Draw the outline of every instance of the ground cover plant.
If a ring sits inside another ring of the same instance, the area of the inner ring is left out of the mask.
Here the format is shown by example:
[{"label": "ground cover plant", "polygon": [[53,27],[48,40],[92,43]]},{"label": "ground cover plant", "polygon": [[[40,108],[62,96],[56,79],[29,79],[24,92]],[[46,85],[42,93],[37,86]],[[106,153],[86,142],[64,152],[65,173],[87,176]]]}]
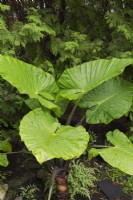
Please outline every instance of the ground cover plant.
[{"label": "ground cover plant", "polygon": [[26,185],[28,186],[24,187],[19,188],[20,192],[20,196],[22,196],[22,198],[29,200],[36,200],[35,194],[37,190],[38,191],[39,190],[36,185],[32,184],[29,184],[31,185]]},{"label": "ground cover plant", "polygon": [[[119,118],[127,113],[130,109],[132,105],[133,95],[133,84],[117,76],[122,73],[125,67],[133,63],[133,59],[120,59],[114,58],[109,60],[101,59],[82,64],[76,67],[64,71],[56,82],[52,75],[36,67],[14,58],[0,55],[0,75],[6,80],[18,89],[19,93],[26,94],[30,97],[26,102],[32,110],[22,118],[19,129],[21,138],[40,164],[46,161],[58,157],[60,165],[54,166],[53,175],[53,181],[62,172],[64,173],[65,160],[69,160],[73,158],[78,157],[84,153],[88,145],[89,139],[89,134],[81,124],[84,118],[91,124],[103,123],[107,124],[113,120]],[[133,145],[124,133],[117,130],[107,133],[107,139],[115,146],[105,146],[108,148],[100,149],[91,148],[89,152],[89,158],[100,154],[103,159],[113,166],[118,168],[128,174],[133,175],[132,167],[133,163],[132,153],[133,149]],[[65,104],[73,100],[74,106],[70,113],[65,125],[60,124],[59,119],[63,115]],[[75,111],[78,106],[82,109],[85,109],[86,113],[75,127],[70,125]],[[57,186],[59,193],[59,199],[63,194],[67,195],[68,185],[67,187],[67,176],[66,172],[64,177],[66,184],[63,188]],[[1,165],[6,166],[8,163],[7,158],[5,153],[1,153]],[[9,148],[9,144],[7,141],[6,145],[1,145],[1,150],[5,151],[5,146]],[[48,200],[51,198],[53,184],[51,186]],[[57,184],[61,185],[59,180],[57,178]],[[120,159],[122,155],[124,159]]]},{"label": "ground cover plant", "polygon": [[77,194],[78,194],[83,197],[90,199],[91,199],[90,193],[89,189],[93,187],[94,187],[94,182],[96,182],[97,178],[95,176],[95,169],[90,167],[85,167],[85,165],[79,161],[74,161],[74,160],[70,163],[69,168],[69,174],[68,179],[69,187],[70,199],[74,200]]},{"label": "ground cover plant", "polygon": [[[129,194],[133,195],[133,191],[132,186],[133,176],[128,175],[125,173],[121,171],[117,168],[112,167],[109,165],[103,165],[103,167],[105,172],[104,176],[105,174],[104,179],[105,177],[110,179],[114,182],[118,184],[122,185],[123,191],[128,194],[131,193]],[[99,179],[102,180],[103,178],[102,179],[99,175]],[[102,172],[101,175],[102,177]],[[99,174],[100,176],[100,173]]]}]

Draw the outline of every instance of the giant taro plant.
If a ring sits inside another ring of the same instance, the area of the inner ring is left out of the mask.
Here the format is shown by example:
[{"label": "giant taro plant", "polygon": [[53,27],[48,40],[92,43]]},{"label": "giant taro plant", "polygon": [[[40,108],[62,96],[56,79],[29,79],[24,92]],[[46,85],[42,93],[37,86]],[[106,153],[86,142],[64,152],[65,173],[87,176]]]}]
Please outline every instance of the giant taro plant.
[{"label": "giant taro plant", "polygon": [[[118,76],[124,71],[125,67],[133,63],[133,59],[120,59],[114,58],[109,60],[103,59],[87,62],[76,67],[64,70],[64,72],[56,82],[50,73],[45,72],[41,69],[21,61],[13,58],[0,55],[0,75],[11,84],[16,87],[21,94],[26,94],[30,97],[26,102],[31,109],[31,110],[28,114],[24,116],[20,124],[20,135],[22,140],[35,157],[39,163],[41,163],[54,158],[61,158],[64,160],[68,160],[76,157],[76,158],[83,154],[87,147],[89,140],[89,134],[81,124],[76,127],[70,126],[72,118],[77,106],[86,110],[86,122],[91,124],[104,123],[106,124],[128,113],[131,107],[133,98],[133,85],[129,82],[123,79]],[[114,130],[116,131],[107,133],[107,139],[114,145],[103,149],[98,149],[92,148],[89,154],[89,158],[100,154],[103,159],[113,166],[133,176],[133,145],[125,135],[118,130]],[[60,117],[63,115],[65,108],[66,102],[73,101],[75,105],[71,112],[65,125],[61,125],[59,121]],[[0,153],[0,164],[5,166],[6,153]]]}]

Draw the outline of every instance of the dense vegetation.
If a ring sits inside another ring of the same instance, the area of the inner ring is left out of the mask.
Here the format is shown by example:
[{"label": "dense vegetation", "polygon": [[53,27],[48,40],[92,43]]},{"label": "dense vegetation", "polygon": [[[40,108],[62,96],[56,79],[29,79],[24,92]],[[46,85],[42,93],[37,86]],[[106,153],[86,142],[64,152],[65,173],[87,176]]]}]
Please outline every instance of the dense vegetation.
[{"label": "dense vegetation", "polygon": [[[13,56],[42,68],[57,77],[59,76],[60,72],[67,68],[84,62],[101,58],[117,57],[122,58],[133,57],[132,49],[133,41],[132,31],[133,5],[131,0],[107,1],[102,0],[94,1],[72,1],[74,0],[67,1],[63,0],[59,1],[17,1],[10,1],[2,0],[0,6],[0,11],[1,15],[0,20],[0,53]],[[1,133],[7,129],[9,125],[10,131],[14,128],[14,113],[20,113],[22,104],[20,96],[11,94],[11,87],[1,80],[1,104],[0,108],[1,124]],[[132,68],[128,68],[125,72],[124,77],[129,80],[133,80],[132,76],[133,70]],[[8,106],[15,102],[14,107]]]},{"label": "dense vegetation", "polygon": [[[129,123],[126,134],[132,142],[133,124],[133,109],[131,93],[131,85],[133,82],[133,68],[130,64],[132,63],[133,53],[132,49],[133,43],[133,28],[132,24],[133,12],[133,2],[130,0],[120,0],[116,1],[100,0],[93,1],[85,0],[80,0],[76,1],[72,0],[44,0],[20,1],[0,0],[0,54],[17,58],[18,59],[42,69],[52,75],[57,81],[59,87],[61,86],[62,82],[60,75],[67,69],[72,67],[72,68],[86,62],[102,59],[120,58],[122,60],[124,73],[120,72],[105,79],[103,81],[107,80],[119,74],[121,74],[119,79],[111,79],[108,83],[108,88],[113,87],[113,91],[119,88],[119,91],[122,91],[124,96],[117,95],[117,99],[113,99],[115,104],[118,99],[121,106],[121,99],[127,102],[126,95],[130,101],[124,112],[119,115],[102,116],[98,118],[98,112],[92,119],[87,113],[87,123],[93,124],[108,123],[125,115]],[[19,94],[17,90],[4,80],[3,77],[11,83],[10,79],[5,78],[2,71],[0,71],[2,76],[0,79],[0,127],[1,149],[7,152],[12,149],[16,150],[14,143],[23,146],[19,137],[19,123],[23,116],[29,112],[29,108],[33,109],[40,106],[33,105],[34,103],[29,102],[27,94],[32,98],[28,92]],[[90,96],[84,98],[88,98],[90,104],[97,98],[102,98],[96,88],[90,92]],[[62,93],[61,95],[67,99],[76,101],[77,97],[69,97]],[[77,104],[79,107],[87,109],[84,105],[84,100]],[[92,154],[99,154],[104,157],[99,149],[99,152],[93,149]],[[106,92],[105,86],[103,84],[99,90]],[[54,90],[51,95],[57,94],[56,87],[54,84]],[[121,138],[120,132],[117,132],[117,138],[115,139]],[[53,107],[54,115],[59,116]],[[70,111],[72,105],[68,105],[68,110]],[[48,104],[42,105],[50,109],[52,108],[45,106]],[[130,141],[125,140],[129,145]],[[12,63],[16,61],[10,59]],[[95,98],[94,94],[99,94]],[[124,88],[129,87],[128,91]],[[124,58],[128,60],[127,64]],[[115,110],[116,114],[119,110]],[[64,123],[64,119],[60,120]],[[71,122],[66,120],[68,124]],[[9,140],[12,144],[11,148]],[[129,66],[125,69],[124,71],[125,66]],[[18,88],[14,83],[13,85]],[[101,84],[101,81],[97,86]],[[49,96],[45,97],[49,99]],[[120,85],[121,82],[123,86]]]}]

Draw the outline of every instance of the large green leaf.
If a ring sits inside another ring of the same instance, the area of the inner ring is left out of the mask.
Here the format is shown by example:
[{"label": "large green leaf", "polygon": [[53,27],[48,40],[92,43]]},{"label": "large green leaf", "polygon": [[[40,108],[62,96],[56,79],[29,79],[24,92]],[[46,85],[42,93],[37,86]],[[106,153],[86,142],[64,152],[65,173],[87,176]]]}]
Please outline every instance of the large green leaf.
[{"label": "large green leaf", "polygon": [[33,154],[37,159],[39,163],[43,163],[43,162],[53,158],[63,158],[64,160],[71,159],[74,157],[78,157],[83,153],[87,146],[89,140],[89,136],[88,134],[82,126],[77,127],[65,126],[61,126],[57,119],[51,116],[48,112],[44,112],[42,109],[38,108],[26,115],[22,120],[20,126],[20,134],[21,138],[25,143],[28,148]]},{"label": "large green leaf", "polygon": [[108,132],[107,135],[107,140],[111,142],[114,146],[115,147],[111,147],[102,149],[96,149],[92,148],[89,153],[90,157],[93,157],[98,155],[99,153],[101,157],[112,166],[115,167],[128,174],[133,175],[133,145],[129,139],[128,140],[127,136],[118,130],[113,131],[115,132]]},{"label": "large green leaf", "polygon": [[132,103],[133,95],[133,85],[130,83],[122,79],[117,77],[110,80],[102,84],[88,93],[89,94],[84,95],[82,99],[79,103],[79,106],[83,108],[87,109],[86,116],[86,121],[91,124],[104,123],[106,124],[110,122],[114,119],[120,118],[122,116],[128,112],[131,107]]},{"label": "large green leaf", "polygon": [[85,94],[99,85],[105,81],[122,73],[126,66],[131,65],[129,64],[133,63],[133,59],[120,59],[114,58],[110,60],[102,59],[85,63],[73,68],[65,70],[65,71],[61,76],[58,81],[58,85],[60,89],[60,93],[59,91],[57,98],[57,101],[62,98],[66,98],[70,100],[75,100],[82,96],[84,94]]},{"label": "large green leaf", "polygon": [[54,78],[50,74],[45,72],[41,69],[21,61],[14,58],[9,57],[5,56],[0,56],[0,75],[6,80],[18,89],[20,93],[24,94],[28,94],[30,98],[35,98],[39,100],[42,105],[50,109],[58,109],[58,106],[56,105],[52,102],[50,101],[54,100],[55,96],[58,91],[58,87],[55,82]]}]

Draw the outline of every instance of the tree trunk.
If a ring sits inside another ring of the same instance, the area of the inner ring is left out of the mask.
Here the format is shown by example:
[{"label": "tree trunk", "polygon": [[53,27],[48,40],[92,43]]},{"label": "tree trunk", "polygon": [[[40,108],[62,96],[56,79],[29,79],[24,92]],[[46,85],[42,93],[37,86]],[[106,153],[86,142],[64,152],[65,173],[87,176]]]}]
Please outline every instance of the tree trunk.
[{"label": "tree trunk", "polygon": [[62,0],[60,1],[61,5],[59,13],[59,18],[60,24],[64,24],[62,23],[65,21],[66,13],[66,1],[64,0]]}]

